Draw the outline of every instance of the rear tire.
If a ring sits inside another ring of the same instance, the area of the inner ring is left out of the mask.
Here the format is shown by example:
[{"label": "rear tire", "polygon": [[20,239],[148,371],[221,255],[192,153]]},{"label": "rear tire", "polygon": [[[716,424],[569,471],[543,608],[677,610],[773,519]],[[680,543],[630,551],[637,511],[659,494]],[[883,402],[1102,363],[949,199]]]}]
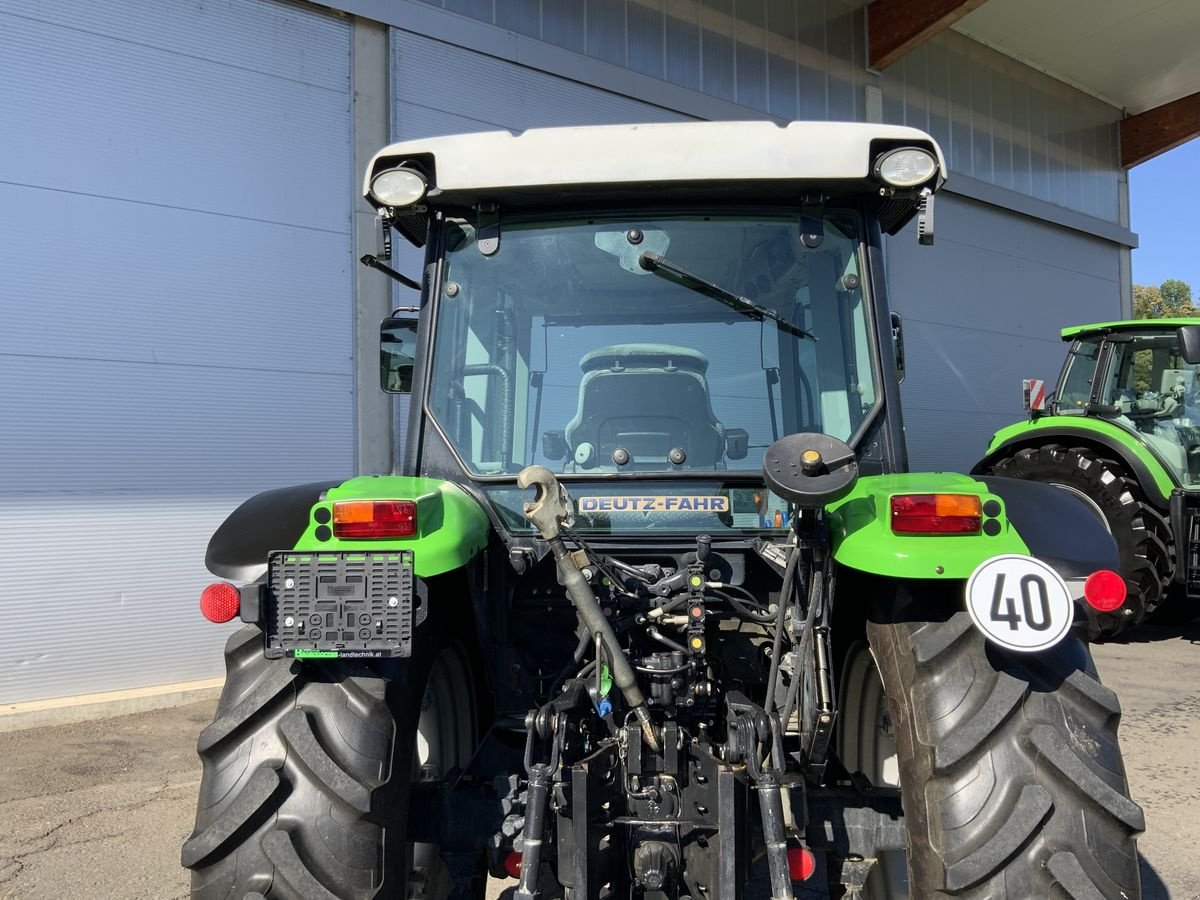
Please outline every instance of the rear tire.
[{"label": "rear tire", "polygon": [[1115,694],[1099,684],[1087,647],[1072,636],[1044,654],[1014,654],[986,644],[964,611],[946,621],[868,623],[868,637],[889,702],[909,844],[908,875],[913,897],[1137,898],[1141,895],[1135,837],[1145,826],[1141,809],[1130,799],[1117,737],[1120,708]]},{"label": "rear tire", "polygon": [[192,898],[270,898],[363,900],[380,896],[436,898],[449,895],[450,877],[435,848],[405,842],[410,788],[417,780],[440,780],[449,770],[466,765],[476,745],[475,700],[467,657],[456,646],[435,640],[417,641],[413,658],[396,661],[324,661],[315,664],[264,658],[262,631],[250,625],[233,634],[226,647],[227,677],[214,722],[203,731],[197,745],[203,768],[195,830],[182,849],[182,865],[192,870]]},{"label": "rear tire", "polygon": [[1109,637],[1143,621],[1159,607],[1175,573],[1175,549],[1170,523],[1149,502],[1138,482],[1119,462],[1100,456],[1088,448],[1065,448],[1053,443],[1040,447],[1026,448],[991,464],[991,474],[1037,481],[1061,487],[1083,499],[1104,523],[1117,544],[1122,574],[1127,582],[1128,597],[1124,606],[1112,614],[1096,614],[1095,619],[1097,637]]}]

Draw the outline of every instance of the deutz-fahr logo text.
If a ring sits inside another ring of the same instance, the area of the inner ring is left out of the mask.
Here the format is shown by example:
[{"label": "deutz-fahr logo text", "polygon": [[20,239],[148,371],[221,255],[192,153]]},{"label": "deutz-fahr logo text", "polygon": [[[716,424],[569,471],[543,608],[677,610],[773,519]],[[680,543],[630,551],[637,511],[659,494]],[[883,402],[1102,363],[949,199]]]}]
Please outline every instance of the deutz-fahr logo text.
[{"label": "deutz-fahr logo text", "polygon": [[701,496],[668,495],[664,496],[631,496],[585,497],[578,498],[577,509],[582,513],[603,512],[696,512],[729,513],[729,498],[722,496]]}]

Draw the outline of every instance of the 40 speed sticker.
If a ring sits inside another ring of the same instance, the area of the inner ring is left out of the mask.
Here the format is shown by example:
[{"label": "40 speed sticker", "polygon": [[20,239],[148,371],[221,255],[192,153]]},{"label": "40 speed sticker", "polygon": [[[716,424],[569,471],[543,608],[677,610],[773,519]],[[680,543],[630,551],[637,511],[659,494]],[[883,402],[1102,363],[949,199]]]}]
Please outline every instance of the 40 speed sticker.
[{"label": "40 speed sticker", "polygon": [[967,609],[976,627],[993,643],[1011,650],[1022,652],[1035,652],[1051,648],[1066,635],[1073,621],[1074,605],[1066,584],[1053,568],[1029,556],[1001,555],[986,560],[975,569],[967,584]]}]

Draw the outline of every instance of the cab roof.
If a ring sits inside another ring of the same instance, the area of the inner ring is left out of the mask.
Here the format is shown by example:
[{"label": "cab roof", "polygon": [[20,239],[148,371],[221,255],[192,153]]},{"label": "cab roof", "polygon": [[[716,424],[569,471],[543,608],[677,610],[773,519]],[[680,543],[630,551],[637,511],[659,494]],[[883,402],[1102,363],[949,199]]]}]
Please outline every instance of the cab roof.
[{"label": "cab roof", "polygon": [[1200,318],[1172,318],[1127,320],[1066,327],[1062,329],[1061,336],[1064,341],[1077,339],[1095,334],[1124,331],[1160,330],[1190,325],[1200,325]]},{"label": "cab roof", "polygon": [[436,193],[478,195],[480,191],[597,185],[748,181],[763,182],[854,182],[869,177],[879,152],[901,146],[918,146],[934,152],[939,171],[931,186],[936,189],[946,179],[946,164],[940,148],[928,134],[917,129],[891,125],[827,122],[793,122],[784,126],[769,121],[636,124],[534,129],[515,134],[500,130],[393,143],[376,154],[367,169],[363,189],[368,198],[371,180],[377,172],[416,159],[432,163],[431,199]]}]

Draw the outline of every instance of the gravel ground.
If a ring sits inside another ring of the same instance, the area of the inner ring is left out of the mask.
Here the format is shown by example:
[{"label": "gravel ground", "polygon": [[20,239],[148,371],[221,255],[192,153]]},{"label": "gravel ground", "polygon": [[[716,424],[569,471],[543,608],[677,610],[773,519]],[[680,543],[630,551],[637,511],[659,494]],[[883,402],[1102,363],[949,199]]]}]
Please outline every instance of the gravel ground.
[{"label": "gravel ground", "polygon": [[[193,749],[196,735],[212,716],[210,701],[181,707],[80,724],[0,734],[0,898],[185,898],[189,881],[178,865],[179,847],[190,831],[200,768]],[[1125,642],[1094,648],[1102,679],[1119,692],[1124,709],[1122,740],[1134,797],[1145,809],[1148,829],[1141,841],[1144,900],[1193,900],[1200,897],[1200,864],[1193,855],[1196,833],[1195,817],[1200,801],[1200,622],[1180,628],[1143,627]],[[488,896],[504,897],[512,883],[495,882]]]}]

